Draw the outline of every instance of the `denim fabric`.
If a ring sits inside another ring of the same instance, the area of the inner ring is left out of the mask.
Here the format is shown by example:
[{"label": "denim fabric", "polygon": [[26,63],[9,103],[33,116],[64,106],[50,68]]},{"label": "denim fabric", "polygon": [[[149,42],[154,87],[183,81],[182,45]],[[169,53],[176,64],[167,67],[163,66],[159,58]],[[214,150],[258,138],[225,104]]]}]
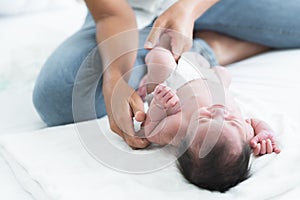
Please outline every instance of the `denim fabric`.
[{"label": "denim fabric", "polygon": [[[96,47],[95,28],[95,24],[90,14],[88,14],[84,24],[81,29],[59,46],[52,54],[44,65],[36,81],[33,96],[33,102],[39,114],[44,122],[49,126],[65,124],[74,122],[74,116],[77,122],[101,117],[106,115],[106,111],[101,87],[102,83],[101,73],[102,67],[101,59]],[[254,42],[276,48],[296,48],[300,47],[300,1],[264,0],[257,1],[257,0],[222,0],[214,6],[200,17],[195,23],[195,30],[211,30],[226,34],[237,38]],[[149,27],[140,31],[140,45],[137,58],[128,84],[137,89],[140,80],[146,72],[146,68],[144,64],[144,58],[147,52],[143,47],[144,42],[150,29]],[[192,50],[198,52],[208,59],[212,66],[218,64],[212,50],[202,39],[195,39]],[[73,95],[74,83],[76,87],[76,100],[74,103]],[[77,109],[75,117],[73,110],[74,106]]]},{"label": "denim fabric", "polygon": [[219,32],[240,39],[261,44],[271,47],[280,49],[293,48],[300,48],[300,18],[299,14],[300,8],[300,1],[298,0],[287,1],[273,0],[222,0],[214,6],[200,17],[195,24],[195,30],[210,30]]}]

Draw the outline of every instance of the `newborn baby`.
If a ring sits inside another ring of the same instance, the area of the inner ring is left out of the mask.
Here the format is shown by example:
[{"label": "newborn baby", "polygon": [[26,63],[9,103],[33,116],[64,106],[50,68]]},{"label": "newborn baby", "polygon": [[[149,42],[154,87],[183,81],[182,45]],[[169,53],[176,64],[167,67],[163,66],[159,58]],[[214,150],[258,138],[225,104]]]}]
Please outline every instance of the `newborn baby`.
[{"label": "newborn baby", "polygon": [[[156,143],[162,145],[170,144],[178,147],[182,155],[178,158],[180,169],[187,180],[196,185],[202,188],[224,192],[235,185],[249,177],[249,160],[252,147],[254,155],[261,155],[274,152],[279,153],[280,151],[275,142],[272,129],[263,121],[256,119],[244,119],[238,106],[233,97],[228,90],[231,81],[231,77],[224,67],[215,67],[210,69],[206,60],[201,56],[195,53],[191,52],[184,53],[177,64],[169,50],[160,47],[156,47],[148,53],[145,60],[148,70],[148,72],[141,82],[141,86],[138,91],[142,97],[147,97],[150,104],[146,116],[145,120],[140,131],[147,137],[150,142]],[[149,101],[149,96],[153,97]]]}]

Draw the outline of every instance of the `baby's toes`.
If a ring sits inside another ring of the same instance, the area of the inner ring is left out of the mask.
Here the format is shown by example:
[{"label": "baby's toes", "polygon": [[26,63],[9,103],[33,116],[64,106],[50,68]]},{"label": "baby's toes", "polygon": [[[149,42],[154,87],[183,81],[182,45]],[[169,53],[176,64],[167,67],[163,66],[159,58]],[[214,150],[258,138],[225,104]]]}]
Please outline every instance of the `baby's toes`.
[{"label": "baby's toes", "polygon": [[158,96],[158,95],[162,96],[163,95],[162,91],[163,91],[165,86],[160,84],[156,86],[154,91],[154,95]]},{"label": "baby's toes", "polygon": [[163,85],[159,85],[161,86],[161,90],[162,96],[164,96],[168,94],[171,90],[171,88],[167,86]]},{"label": "baby's toes", "polygon": [[166,95],[162,95],[160,94],[155,96],[155,98],[156,102],[163,106],[163,107],[167,108],[167,104],[169,99],[172,98],[173,95],[169,93],[165,93],[167,94],[163,93]]},{"label": "baby's toes", "polygon": [[179,99],[177,95],[171,90],[170,90],[166,96],[165,94],[166,101],[170,106],[170,103],[172,107],[173,106],[180,101],[179,100]]},{"label": "baby's toes", "polygon": [[174,95],[172,91],[170,90],[166,92],[162,98],[165,103],[167,103]]},{"label": "baby's toes", "polygon": [[166,105],[167,108],[171,108],[175,106],[178,102],[179,103],[178,97],[177,96],[173,96],[173,97],[169,99]]},{"label": "baby's toes", "polygon": [[[163,85],[162,86],[161,84],[157,86],[155,90],[156,90],[155,93],[155,95],[159,98],[166,98],[166,94],[167,96],[168,94],[169,93],[171,89],[167,86]],[[165,101],[164,99],[163,101]]]}]

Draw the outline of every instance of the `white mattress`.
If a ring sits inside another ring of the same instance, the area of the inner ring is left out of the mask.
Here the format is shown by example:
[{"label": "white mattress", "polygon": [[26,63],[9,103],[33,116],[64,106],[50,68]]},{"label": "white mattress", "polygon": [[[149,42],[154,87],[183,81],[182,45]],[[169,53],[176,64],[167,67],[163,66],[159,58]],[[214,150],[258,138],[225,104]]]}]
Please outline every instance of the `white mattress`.
[{"label": "white mattress", "polygon": [[[0,15],[0,44],[0,106],[0,135],[5,134],[16,134],[22,132],[40,129],[46,126],[40,119],[34,109],[31,101],[32,89],[34,81],[39,70],[45,60],[54,48],[66,38],[78,29],[82,25],[86,12],[84,5],[73,0],[62,0],[59,3],[57,0],[55,5],[51,3],[51,6],[48,10],[45,6],[41,11],[36,10],[33,14],[28,12],[21,15],[4,16]],[[0,154],[0,199],[5,200],[28,200],[33,199],[31,194],[24,190],[17,180],[14,174]]]},{"label": "white mattress", "polygon": [[[298,148],[300,139],[300,115],[299,96],[300,80],[297,73],[300,66],[300,50],[292,50],[272,52],[232,65],[229,69],[233,76],[232,90],[247,116],[254,116],[268,121],[278,133],[282,154],[266,156],[253,160],[253,176],[249,179],[225,194],[213,193],[199,189],[187,183],[182,177],[174,164],[158,172],[140,175],[124,174],[105,167],[100,164],[84,149],[80,142],[74,125],[64,126],[53,128],[46,128],[37,115],[32,106],[31,97],[33,83],[41,65],[49,54],[61,41],[72,33],[82,24],[85,14],[85,10],[82,5],[76,5],[64,9],[26,15],[0,18],[0,56],[0,140],[1,152],[4,157],[0,157],[0,199],[10,200],[49,199],[100,199],[104,198],[117,199],[130,199],[137,197],[144,199],[195,199],[201,197],[205,199],[297,199],[300,193],[300,152]],[[113,142],[125,150],[130,151],[120,138],[110,133],[107,124],[107,118],[98,121]],[[101,145],[101,141],[95,141],[95,145]],[[95,122],[91,121],[84,124],[88,125]],[[162,158],[168,156],[161,153]]]}]

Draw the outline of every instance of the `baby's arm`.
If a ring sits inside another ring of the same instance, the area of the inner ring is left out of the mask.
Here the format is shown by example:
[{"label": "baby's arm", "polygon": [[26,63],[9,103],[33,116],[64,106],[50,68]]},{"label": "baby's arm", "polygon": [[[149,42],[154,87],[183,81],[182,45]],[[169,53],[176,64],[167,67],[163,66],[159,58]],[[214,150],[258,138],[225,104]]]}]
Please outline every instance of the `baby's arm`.
[{"label": "baby's arm", "polygon": [[265,122],[261,120],[257,119],[249,119],[248,121],[251,125],[254,131],[254,136],[250,141],[250,145],[253,149],[254,156],[255,155],[263,155],[267,153],[269,154],[273,152],[278,153],[276,154],[280,153],[280,149],[276,146],[276,144],[274,136],[274,132],[269,125]]},{"label": "baby's arm", "polygon": [[[169,117],[177,114],[181,111],[179,99],[177,95],[172,92],[170,88],[166,86],[160,84],[155,88],[154,93],[154,97],[151,103],[148,111],[146,117],[146,119],[143,125],[146,137],[150,137],[149,136],[153,137],[155,134],[159,134],[158,130],[158,126],[161,122],[167,118],[171,119],[175,117]],[[164,131],[166,131],[169,129],[165,126]]]}]

